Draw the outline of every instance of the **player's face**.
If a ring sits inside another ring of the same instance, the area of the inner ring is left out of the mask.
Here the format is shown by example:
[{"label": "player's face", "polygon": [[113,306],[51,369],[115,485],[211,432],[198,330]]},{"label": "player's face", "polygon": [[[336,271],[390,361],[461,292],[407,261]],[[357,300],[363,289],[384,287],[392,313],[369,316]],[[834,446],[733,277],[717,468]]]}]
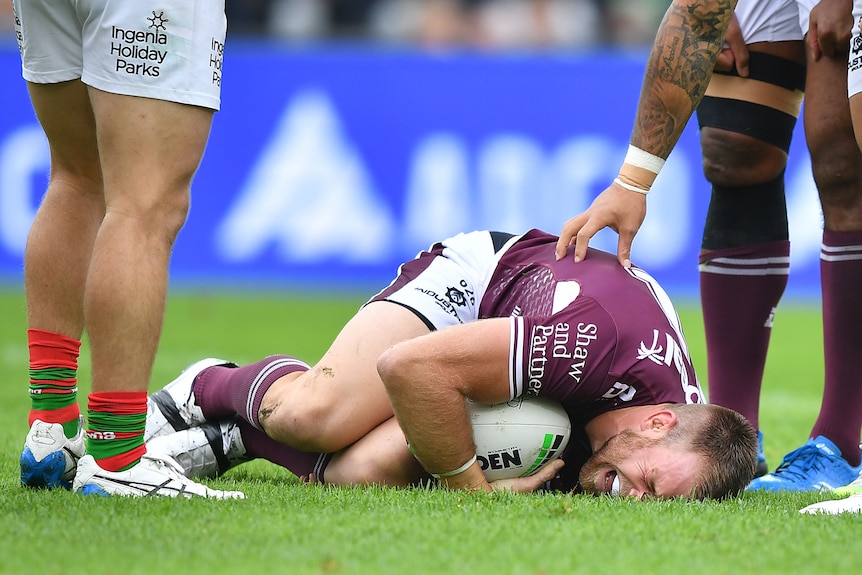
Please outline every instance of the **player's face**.
[{"label": "player's face", "polygon": [[702,459],[693,452],[670,448],[659,440],[644,437],[631,430],[625,430],[612,438],[590,458],[581,470],[579,480],[582,488],[586,493],[619,495],[639,498],[650,497],[660,498],[689,497],[694,492],[696,479],[702,467]]}]

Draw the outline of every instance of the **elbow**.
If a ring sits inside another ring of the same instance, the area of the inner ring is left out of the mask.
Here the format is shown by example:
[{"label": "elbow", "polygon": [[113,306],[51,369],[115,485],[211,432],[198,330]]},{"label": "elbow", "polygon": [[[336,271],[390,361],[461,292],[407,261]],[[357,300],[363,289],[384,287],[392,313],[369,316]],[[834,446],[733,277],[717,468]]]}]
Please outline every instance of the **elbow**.
[{"label": "elbow", "polygon": [[378,374],[383,382],[388,392],[392,391],[396,391],[407,382],[411,380],[411,371],[415,368],[417,361],[406,348],[407,346],[399,344],[389,348],[379,356],[376,366]]}]

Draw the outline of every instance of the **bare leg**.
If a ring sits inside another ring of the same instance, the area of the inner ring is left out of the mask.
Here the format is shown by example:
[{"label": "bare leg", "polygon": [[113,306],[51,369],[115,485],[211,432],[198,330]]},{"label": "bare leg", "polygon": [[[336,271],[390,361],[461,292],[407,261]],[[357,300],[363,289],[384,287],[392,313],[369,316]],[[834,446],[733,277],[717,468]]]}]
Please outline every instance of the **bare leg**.
[{"label": "bare leg", "polygon": [[[772,325],[772,316],[786,287],[789,265],[789,234],[784,193],[784,176],[791,133],[799,110],[799,93],[785,86],[802,82],[804,57],[802,41],[773,42],[748,45],[752,61],[750,79],[716,74],[698,113],[702,122],[701,139],[705,174],[712,187],[710,207],[704,229],[700,265],[700,287],[708,354],[708,383],[711,402],[736,410],[758,428],[760,392]],[[779,80],[766,73],[774,66],[785,72]],[[767,472],[763,461],[759,474]]]},{"label": "bare leg", "polygon": [[84,303],[85,320],[92,350],[94,391],[146,391],[163,322],[169,261],[173,243],[185,220],[189,203],[189,188],[204,151],[213,115],[211,110],[163,101],[110,94],[91,88],[90,95],[95,113],[105,188],[106,215],[95,241],[87,281]]},{"label": "bare leg", "polygon": [[411,311],[399,305],[387,302],[374,302],[362,308],[344,327],[322,359],[310,371],[285,376],[274,383],[265,394],[260,409],[260,422],[270,437],[304,451],[332,453],[351,445],[377,426],[392,417],[392,409],[376,367],[377,358],[387,349],[396,343],[430,333],[429,328]]},{"label": "bare leg", "polygon": [[404,435],[394,417],[381,424],[354,444],[333,456],[332,460],[326,468],[324,476],[325,482],[340,485],[372,484],[392,486],[407,486],[415,484],[422,479],[431,479],[410,452]]},{"label": "bare leg", "polygon": [[86,275],[95,238],[105,212],[105,207],[95,125],[85,84],[77,80],[58,84],[47,85],[29,84],[32,102],[49,141],[51,153],[51,170],[48,188],[30,230],[26,247],[24,275],[28,324],[30,328],[54,332],[76,339],[81,339],[84,323],[83,303]]},{"label": "bare leg", "polygon": [[860,464],[859,440],[862,423],[862,387],[857,378],[862,365],[858,325],[862,320],[862,306],[855,295],[862,284],[862,158],[853,133],[851,117],[846,95],[847,66],[846,57],[824,58],[808,63],[808,88],[806,96],[805,117],[806,136],[824,216],[823,250],[821,254],[821,271],[824,341],[825,381],[820,413],[811,433],[811,437],[826,436],[838,446],[847,462],[855,466]]}]

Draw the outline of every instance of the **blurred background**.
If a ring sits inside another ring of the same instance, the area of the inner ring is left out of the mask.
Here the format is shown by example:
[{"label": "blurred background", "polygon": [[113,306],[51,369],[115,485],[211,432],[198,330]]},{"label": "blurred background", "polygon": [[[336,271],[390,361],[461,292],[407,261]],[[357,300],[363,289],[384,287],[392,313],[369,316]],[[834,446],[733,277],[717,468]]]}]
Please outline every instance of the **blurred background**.
[{"label": "blurred background", "polygon": [[[208,149],[194,185],[192,211],[177,244],[172,265],[173,285],[215,288],[369,291],[388,283],[397,265],[438,240],[461,231],[492,228],[518,232],[536,226],[557,234],[564,221],[582,211],[615,176],[626,151],[648,51],[669,0],[227,0],[228,36],[223,58],[212,59],[213,81],[222,83],[222,108],[215,119]],[[8,2],[0,4],[0,229],[0,284],[20,286],[24,242],[47,179],[48,150],[30,107],[21,73]],[[647,218],[635,242],[633,260],[656,276],[674,296],[698,298],[697,255],[710,190],[702,175],[696,121],[691,121],[652,190]],[[812,298],[819,292],[820,213],[800,126],[786,171],[793,251],[788,297]],[[605,230],[591,245],[615,252],[617,235]]]}]

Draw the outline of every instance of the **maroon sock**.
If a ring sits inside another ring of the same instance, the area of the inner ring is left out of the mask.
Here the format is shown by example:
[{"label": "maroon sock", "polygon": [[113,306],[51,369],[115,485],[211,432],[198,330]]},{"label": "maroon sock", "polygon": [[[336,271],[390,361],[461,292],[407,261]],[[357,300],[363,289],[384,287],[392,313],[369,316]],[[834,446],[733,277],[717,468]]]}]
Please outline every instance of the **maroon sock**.
[{"label": "maroon sock", "polygon": [[707,382],[710,402],[736,410],[744,416],[757,428],[761,385],[771,332],[773,315],[786,287],[789,270],[789,241],[778,241],[736,248],[711,251],[700,255],[700,290],[707,348]]},{"label": "maroon sock", "polygon": [[839,232],[824,230],[820,264],[822,297],[825,372],[824,392],[820,411],[812,431],[812,438],[823,434],[835,443],[846,460],[853,466],[860,465],[859,439],[862,423],[862,340],[860,329],[862,322],[862,302],[859,298],[859,291],[862,286],[862,232]]},{"label": "maroon sock", "polygon": [[331,457],[331,454],[311,453],[302,452],[279,442],[271,438],[264,432],[254,427],[249,423],[243,420],[239,420],[238,425],[247,454],[252,458],[262,458],[285,468],[298,476],[307,476],[314,471],[318,481],[322,481],[323,469]]},{"label": "maroon sock", "polygon": [[308,365],[294,357],[282,355],[272,355],[252,364],[237,368],[215,367],[202,371],[193,382],[193,391],[197,402],[207,420],[215,420],[236,414],[256,427],[262,429],[257,415],[263,397],[272,384],[282,376],[299,371],[305,371],[309,369]]}]

